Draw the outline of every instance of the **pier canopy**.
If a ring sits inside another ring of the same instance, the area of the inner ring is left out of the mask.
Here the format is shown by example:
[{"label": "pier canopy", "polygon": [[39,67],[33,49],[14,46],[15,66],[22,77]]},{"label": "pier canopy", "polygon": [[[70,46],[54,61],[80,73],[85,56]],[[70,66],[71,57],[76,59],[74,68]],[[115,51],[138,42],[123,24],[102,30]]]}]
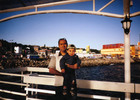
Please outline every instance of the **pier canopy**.
[{"label": "pier canopy", "polygon": [[[9,17],[3,18],[0,19],[0,22],[6,21],[14,18],[22,17],[30,15],[42,14],[51,13],[71,13],[84,14],[97,15],[111,17],[118,18],[122,18],[122,19],[124,18],[124,14],[123,13],[121,14],[112,13],[108,12],[102,12],[102,10],[103,10],[111,4],[114,3],[116,3],[116,6],[117,4],[117,0],[106,0],[106,4],[100,8],[96,8],[98,10],[95,10],[95,5],[95,4],[99,5],[101,5],[96,3],[99,1],[93,0],[13,0],[15,1],[11,0],[0,0],[0,14],[9,12],[22,11],[33,9],[35,10],[33,11],[29,11],[25,12],[27,13],[23,12],[19,14],[16,14]],[[89,1],[93,2],[93,10],[84,10],[68,9],[63,9],[59,10],[61,9],[49,10],[42,10],[44,9],[39,10],[37,9],[42,8],[54,6],[70,4],[82,2],[87,2],[85,1]],[[130,17],[134,17],[140,15],[140,11],[135,11],[130,14]],[[123,0],[122,0],[122,4],[118,4],[123,6]],[[133,4],[132,2],[131,5]],[[129,0],[131,1],[133,0]],[[117,10],[117,6],[116,7]],[[111,10],[111,7],[110,8]],[[123,12],[123,9],[122,10]]]}]

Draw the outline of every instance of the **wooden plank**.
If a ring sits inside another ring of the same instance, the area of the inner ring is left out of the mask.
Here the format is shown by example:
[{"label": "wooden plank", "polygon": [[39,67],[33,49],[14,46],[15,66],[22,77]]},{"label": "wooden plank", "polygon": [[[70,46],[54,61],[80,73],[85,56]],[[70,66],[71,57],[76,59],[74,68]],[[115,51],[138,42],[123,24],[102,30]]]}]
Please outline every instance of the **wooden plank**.
[{"label": "wooden plank", "polygon": [[99,81],[85,80],[77,80],[77,84],[78,88],[92,89],[99,90],[111,91],[122,92],[127,92],[134,93],[134,84],[132,83],[127,83],[115,82],[111,82]]},{"label": "wooden plank", "polygon": [[9,68],[1,70],[0,72],[5,72],[9,73],[12,72],[10,73],[16,72],[27,71],[27,67],[21,67],[19,68]]},{"label": "wooden plank", "polygon": [[140,84],[135,84],[135,93],[140,93]]},{"label": "wooden plank", "polygon": [[120,100],[120,98],[112,97],[106,96],[94,95],[86,94],[82,94],[78,93],[77,96],[80,97],[88,98],[97,99],[110,100]]},{"label": "wooden plank", "polygon": [[[129,83],[113,82],[98,81],[88,80],[81,80],[77,79],[77,87],[79,88],[90,89],[101,90],[110,91],[123,92],[127,92],[134,93],[134,85],[133,83]],[[52,76],[49,77],[49,75],[47,76],[42,77],[40,76],[25,76],[24,78],[24,82],[27,83],[39,84],[46,85],[53,85],[54,87],[55,83],[55,78]]]},{"label": "wooden plank", "polygon": [[42,85],[53,85],[54,87],[55,79],[56,78],[49,77],[45,76],[47,77],[43,76],[45,77],[37,76],[33,76],[25,75],[23,81],[25,83],[39,84]]},{"label": "wooden plank", "polygon": [[49,69],[47,68],[43,68],[39,67],[41,68],[37,67],[27,67],[27,70],[26,71],[39,72],[49,72]]},{"label": "wooden plank", "polygon": [[29,88],[25,88],[26,91],[30,91],[43,93],[55,94],[55,91],[53,90],[47,90],[41,89]]}]

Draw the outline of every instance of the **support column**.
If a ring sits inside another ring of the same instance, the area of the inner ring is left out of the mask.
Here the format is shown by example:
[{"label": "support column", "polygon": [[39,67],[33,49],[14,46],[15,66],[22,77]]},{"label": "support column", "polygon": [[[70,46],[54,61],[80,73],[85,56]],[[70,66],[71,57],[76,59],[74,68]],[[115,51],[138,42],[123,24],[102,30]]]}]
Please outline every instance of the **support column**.
[{"label": "support column", "polygon": [[[126,34],[125,32],[124,35],[124,55],[125,59],[124,57],[125,61],[124,66],[125,64],[124,68],[125,66],[124,70],[125,78],[125,83],[131,83],[131,76],[130,61],[130,33]],[[124,10],[124,19],[126,15],[127,16],[128,16],[129,19],[130,15],[130,0],[123,0],[123,4],[124,8],[123,6]],[[131,94],[128,92],[126,92],[125,95],[125,100],[131,100]]]},{"label": "support column", "polygon": [[[130,34],[125,34],[124,32],[124,45],[125,45],[124,49],[125,53],[124,51],[125,55],[125,61],[124,65],[125,65],[124,69],[125,79],[125,83],[131,83],[131,73],[130,60]],[[125,100],[131,100],[131,94],[129,93],[125,93]]]},{"label": "support column", "polygon": [[124,32],[124,46],[125,44],[124,48],[125,58],[125,64],[124,62],[125,68],[125,72],[124,70],[125,74],[125,82],[127,83],[131,83],[131,74],[130,61],[130,34],[125,34]]}]

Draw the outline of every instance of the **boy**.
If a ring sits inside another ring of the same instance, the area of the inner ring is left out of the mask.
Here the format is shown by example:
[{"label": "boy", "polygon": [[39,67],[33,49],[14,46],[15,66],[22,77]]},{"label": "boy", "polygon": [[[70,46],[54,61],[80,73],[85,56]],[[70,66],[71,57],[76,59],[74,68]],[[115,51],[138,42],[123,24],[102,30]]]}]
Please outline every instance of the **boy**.
[{"label": "boy", "polygon": [[76,48],[73,44],[69,44],[71,45],[68,45],[67,50],[67,54],[63,56],[61,60],[60,61],[61,73],[62,71],[64,79],[63,86],[63,95],[66,95],[70,93],[71,97],[72,96],[76,95],[76,79],[75,72],[75,68],[72,68],[69,66],[77,64],[78,67],[76,68],[79,69],[80,67],[81,61],[75,53],[76,49]]}]

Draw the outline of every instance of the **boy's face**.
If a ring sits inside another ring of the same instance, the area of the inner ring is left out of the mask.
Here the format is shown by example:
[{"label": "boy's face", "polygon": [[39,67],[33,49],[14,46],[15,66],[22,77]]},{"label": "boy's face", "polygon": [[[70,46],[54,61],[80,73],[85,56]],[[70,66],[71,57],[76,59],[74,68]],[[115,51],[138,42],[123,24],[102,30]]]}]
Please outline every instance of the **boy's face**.
[{"label": "boy's face", "polygon": [[67,50],[67,53],[71,56],[73,56],[75,53],[75,49],[71,48]]}]

